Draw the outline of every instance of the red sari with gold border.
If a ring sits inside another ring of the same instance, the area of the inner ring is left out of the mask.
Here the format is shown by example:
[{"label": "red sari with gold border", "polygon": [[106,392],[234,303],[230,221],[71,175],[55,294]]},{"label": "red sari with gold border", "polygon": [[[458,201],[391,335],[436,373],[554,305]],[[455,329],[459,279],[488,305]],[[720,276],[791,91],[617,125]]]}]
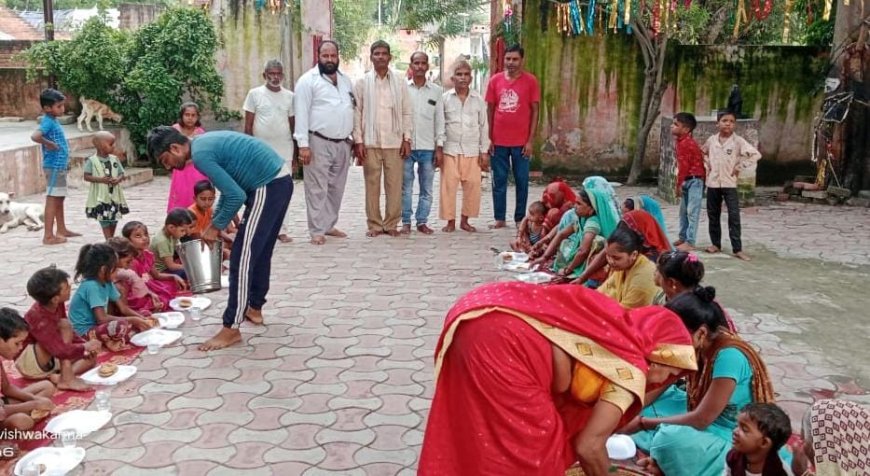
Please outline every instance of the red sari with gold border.
[{"label": "red sari with gold border", "polygon": [[556,345],[615,385],[631,393],[635,398],[622,419],[627,420],[639,412],[645,390],[648,359],[687,369],[696,368],[690,335],[676,315],[662,308],[649,307],[627,312],[616,302],[594,291],[577,286],[538,286],[519,283],[496,283],[483,286],[462,297],[449,312],[436,351],[436,390],[429,416],[418,470],[421,475],[486,474],[561,475],[576,459],[571,443],[589,418],[592,408],[551,393],[553,375],[552,346]]}]

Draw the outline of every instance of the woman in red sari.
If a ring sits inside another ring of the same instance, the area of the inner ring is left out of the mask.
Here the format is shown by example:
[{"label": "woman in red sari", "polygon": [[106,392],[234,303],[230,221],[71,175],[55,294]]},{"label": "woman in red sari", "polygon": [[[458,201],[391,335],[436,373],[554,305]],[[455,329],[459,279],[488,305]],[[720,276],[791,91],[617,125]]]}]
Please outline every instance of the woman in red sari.
[{"label": "woman in red sari", "polygon": [[538,286],[512,282],[484,285],[461,298],[448,314],[436,351],[436,390],[429,416],[418,472],[422,475],[472,475],[483,474],[560,475],[578,459],[588,476],[606,475],[609,464],[605,447],[606,438],[640,412],[647,389],[670,383],[681,374],[697,369],[690,335],[676,314],[657,306],[625,311],[618,303],[594,291],[574,286]]}]

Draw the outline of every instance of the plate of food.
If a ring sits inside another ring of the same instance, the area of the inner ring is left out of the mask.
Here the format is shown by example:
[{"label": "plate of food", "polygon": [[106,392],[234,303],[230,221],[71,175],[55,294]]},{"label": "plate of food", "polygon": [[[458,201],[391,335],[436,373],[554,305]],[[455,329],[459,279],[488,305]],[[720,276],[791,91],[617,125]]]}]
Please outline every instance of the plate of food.
[{"label": "plate of food", "polygon": [[527,261],[525,262],[511,262],[504,265],[502,269],[506,271],[522,273],[526,273],[531,271],[532,263]]},{"label": "plate of food", "polygon": [[41,447],[29,452],[21,458],[15,466],[14,473],[17,476],[25,476],[25,469],[35,467],[39,475],[56,474],[65,474],[71,471],[79,465],[83,460],[86,454],[85,449],[78,447],[69,448],[51,447]]},{"label": "plate of food", "polygon": [[67,430],[72,430],[76,432],[77,438],[82,438],[101,428],[111,420],[112,414],[107,411],[72,410],[61,414],[49,421],[45,428],[46,432],[58,435]]},{"label": "plate of food", "polygon": [[82,379],[89,384],[96,385],[115,385],[128,379],[137,372],[137,367],[128,365],[118,365],[111,363],[105,363],[88,371],[81,375]]},{"label": "plate of food", "polygon": [[549,282],[553,280],[554,276],[550,274],[543,272],[532,272],[530,273],[520,274],[516,276],[516,279],[523,282],[533,284],[541,284]]},{"label": "plate of food", "polygon": [[173,330],[157,329],[150,329],[150,330],[136,334],[130,339],[131,343],[137,346],[144,347],[155,344],[161,347],[171,344],[182,337],[182,332]]},{"label": "plate of food", "polygon": [[176,311],[185,311],[192,307],[196,307],[202,310],[204,310],[211,305],[211,301],[209,298],[198,296],[191,296],[187,297],[178,297],[170,301],[170,307]]},{"label": "plate of food", "polygon": [[183,313],[179,312],[165,312],[163,313],[153,314],[152,317],[157,319],[161,328],[168,329],[174,329],[182,325],[185,321],[185,317]]}]

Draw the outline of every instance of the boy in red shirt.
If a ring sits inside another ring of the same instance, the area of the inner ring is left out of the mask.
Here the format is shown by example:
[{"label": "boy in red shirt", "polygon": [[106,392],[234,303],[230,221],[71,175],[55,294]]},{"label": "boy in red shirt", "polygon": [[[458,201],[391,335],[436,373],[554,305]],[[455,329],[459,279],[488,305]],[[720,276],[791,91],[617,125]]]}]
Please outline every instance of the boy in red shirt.
[{"label": "boy in red shirt", "polygon": [[101,347],[100,341],[87,341],[76,335],[66,315],[65,303],[70,297],[69,275],[62,270],[52,267],[39,269],[27,282],[27,292],[36,301],[27,312],[24,318],[30,330],[22,351],[16,359],[16,366],[23,376],[30,379],[49,379],[61,390],[86,391],[91,388],[76,376],[94,367],[96,363],[95,357]]},{"label": "boy in red shirt", "polygon": [[485,100],[488,104],[488,113],[491,149],[490,153],[493,176],[493,205],[495,224],[489,228],[502,228],[506,226],[506,198],[508,178],[508,171],[512,170],[516,188],[516,198],[514,220],[518,226],[525,216],[528,196],[529,168],[537,122],[540,99],[540,88],[535,76],[523,70],[524,50],[518,44],[506,49],[504,60],[505,72],[492,76],[488,85]]},{"label": "boy in red shirt", "polygon": [[681,112],[674,115],[671,132],[675,139],[675,153],[677,165],[676,197],[681,198],[679,216],[680,224],[679,239],[672,244],[680,251],[693,251],[695,247],[706,175],[702,151],[692,136],[693,131],[697,124],[695,117],[691,113]]}]

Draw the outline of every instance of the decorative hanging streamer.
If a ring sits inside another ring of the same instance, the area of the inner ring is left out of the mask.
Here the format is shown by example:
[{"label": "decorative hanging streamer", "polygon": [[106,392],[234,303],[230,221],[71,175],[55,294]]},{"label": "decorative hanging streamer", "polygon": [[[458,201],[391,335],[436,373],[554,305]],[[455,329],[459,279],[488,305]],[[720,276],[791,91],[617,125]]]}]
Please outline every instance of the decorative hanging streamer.
[{"label": "decorative hanging streamer", "polygon": [[[823,20],[828,21],[830,18],[832,7],[832,1],[830,0],[825,0],[824,3],[824,7],[823,14],[822,16]],[[848,3],[845,4],[848,5]]]},{"label": "decorative hanging streamer", "polygon": [[651,0],[655,2],[653,6],[652,19],[652,29],[653,37],[657,35],[661,28],[661,1],[657,0]]},{"label": "decorative hanging streamer", "polygon": [[596,0],[589,0],[589,4],[588,9],[586,20],[586,28],[587,34],[591,35],[594,34],[594,25],[596,5]]},{"label": "decorative hanging streamer", "polygon": [[813,2],[809,1],[807,3],[807,12],[806,21],[808,26],[812,24],[814,21],[814,12],[812,8],[812,6]]},{"label": "decorative hanging streamer", "polygon": [[735,24],[733,32],[733,37],[736,38],[739,36],[741,21],[748,23],[749,21],[748,15],[746,9],[745,0],[738,0],[738,9],[735,16]]},{"label": "decorative hanging streamer", "polygon": [[576,36],[582,34],[584,29],[582,19],[582,15],[579,4],[578,0],[573,0],[570,5],[570,10],[569,14],[571,24]]},{"label": "decorative hanging streamer", "polygon": [[618,0],[611,0],[608,9],[608,29],[612,29],[615,33],[617,27],[618,5]]},{"label": "decorative hanging streamer", "polygon": [[785,6],[784,21],[783,35],[782,40],[784,44],[790,44],[790,14],[794,4],[794,0],[786,0]]},{"label": "decorative hanging streamer", "polygon": [[661,7],[662,17],[660,20],[661,25],[661,29],[666,30],[669,28],[670,22],[669,0],[661,0]]},{"label": "decorative hanging streamer", "polygon": [[624,5],[624,14],[623,21],[626,26],[630,28],[631,15],[632,9],[632,0],[625,0]]}]

